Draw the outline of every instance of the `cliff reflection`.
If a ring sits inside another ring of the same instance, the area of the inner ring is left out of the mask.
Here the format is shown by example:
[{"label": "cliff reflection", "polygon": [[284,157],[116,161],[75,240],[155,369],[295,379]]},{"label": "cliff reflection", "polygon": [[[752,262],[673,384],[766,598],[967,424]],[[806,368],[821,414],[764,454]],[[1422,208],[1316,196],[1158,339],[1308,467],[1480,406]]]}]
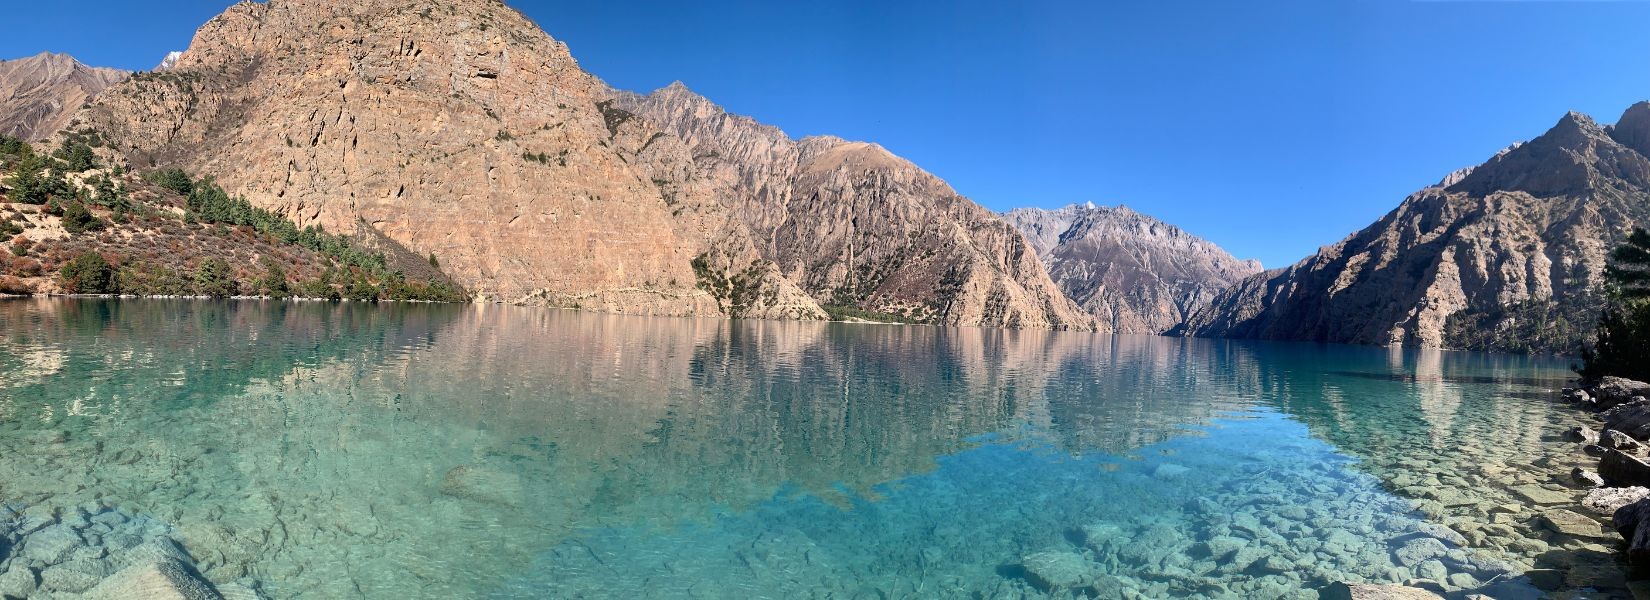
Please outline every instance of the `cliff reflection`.
[{"label": "cliff reflection", "polygon": [[875,498],[877,485],[933,470],[935,458],[969,448],[982,434],[1035,437],[1075,453],[1100,452],[1123,454],[1205,423],[1218,411],[1241,407],[1241,400],[1224,392],[1235,369],[1204,342],[1144,337],[1102,337],[1048,332],[839,325],[787,322],[654,319],[490,307],[462,313],[435,332],[429,347],[388,357],[368,377],[349,369],[323,377],[329,387],[345,386],[352,397],[390,406],[421,422],[439,422],[456,429],[433,441],[480,456],[541,456],[544,460],[510,463],[527,480],[555,487],[533,495],[583,507],[586,517],[682,518],[686,514],[653,514],[652,498],[671,497],[672,512],[687,506],[749,506],[790,488],[830,498],[851,494]]}]

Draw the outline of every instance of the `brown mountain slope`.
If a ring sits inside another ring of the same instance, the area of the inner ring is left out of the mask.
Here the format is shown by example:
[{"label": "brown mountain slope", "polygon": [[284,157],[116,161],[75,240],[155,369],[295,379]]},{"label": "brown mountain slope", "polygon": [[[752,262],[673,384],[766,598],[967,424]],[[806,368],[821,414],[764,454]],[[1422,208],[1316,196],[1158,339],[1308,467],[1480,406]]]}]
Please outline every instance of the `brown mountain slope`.
[{"label": "brown mountain slope", "polygon": [[1573,350],[1597,316],[1596,299],[1604,286],[1601,274],[1608,253],[1635,225],[1650,224],[1650,103],[1642,102],[1629,109],[1616,126],[1603,128],[1584,115],[1570,113],[1542,137],[1502,152],[1483,165],[1415,194],[1375,224],[1295,265],[1246,279],[1191,319],[1184,330],[1191,335],[1522,350]]},{"label": "brown mountain slope", "polygon": [[88,67],[67,54],[42,53],[31,57],[0,62],[0,134],[32,141],[47,137],[68,125],[75,111],[111,85],[125,79],[130,73],[114,69]]},{"label": "brown mountain slope", "polygon": [[79,118],[105,135],[134,167],[177,166],[217,177],[229,190],[308,225],[403,246],[419,256],[434,255],[458,282],[490,298],[653,314],[727,314],[715,294],[699,288],[694,258],[707,255],[721,257],[703,270],[749,275],[746,287],[763,290],[740,308],[744,316],[823,318],[817,306],[715,230],[716,215],[683,220],[645,170],[622,157],[620,136],[597,105],[606,88],[579,68],[565,47],[503,3],[485,0],[332,2],[319,0],[274,0],[239,3],[205,24],[172,68],[117,84]]},{"label": "brown mountain slope", "polygon": [[793,140],[776,128],[727,112],[678,83],[645,96],[614,92],[616,108],[658,124],[692,148],[693,177],[744,222],[760,253],[822,304],[852,306],[941,324],[1091,329],[1094,321],[1061,294],[1024,238],[1001,218],[958,194],[943,181],[877,145],[825,137]]},{"label": "brown mountain slope", "polygon": [[[494,0],[359,1],[275,0],[237,4],[205,25],[173,68],[116,85],[78,116],[136,168],[175,166],[214,176],[229,190],[297,221],[402,247],[412,256],[434,255],[459,284],[490,298],[625,312],[823,319],[819,300],[948,324],[1088,328],[1091,321],[1060,295],[1020,236],[989,212],[958,196],[941,181],[872,145],[821,139],[779,144],[780,162],[732,164],[736,143],[726,146],[728,162],[707,161],[703,138],[676,139],[679,122],[625,110],[606,86],[579,68],[567,50],[522,15]],[[742,169],[771,167],[785,173],[783,194],[751,193],[726,177]]]},{"label": "brown mountain slope", "polygon": [[1123,207],[1103,207],[1087,204],[1050,210],[1032,208],[1016,209],[1003,216],[1027,236],[1064,293],[1101,321],[1120,333],[1159,334],[1177,327],[1220,292],[1242,279],[1262,271],[1259,262],[1239,260],[1214,244],[1191,235],[1178,228]]}]

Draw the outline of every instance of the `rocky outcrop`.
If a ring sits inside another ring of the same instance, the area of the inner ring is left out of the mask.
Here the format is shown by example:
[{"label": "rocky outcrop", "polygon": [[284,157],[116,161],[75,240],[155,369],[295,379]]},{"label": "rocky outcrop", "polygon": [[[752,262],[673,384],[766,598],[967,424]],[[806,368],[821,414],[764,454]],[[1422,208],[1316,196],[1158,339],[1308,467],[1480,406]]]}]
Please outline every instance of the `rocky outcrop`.
[{"label": "rocky outcrop", "polygon": [[129,74],[122,70],[88,67],[68,55],[47,52],[31,57],[0,62],[0,134],[31,141],[43,139],[67,126],[75,112],[111,85],[125,79]]},{"label": "rocky outcrop", "polygon": [[613,91],[615,121],[638,116],[680,139],[691,151],[691,183],[719,201],[742,221],[757,252],[821,304],[848,306],[938,324],[1077,329],[1092,329],[1094,321],[1063,296],[1024,237],[1001,218],[960,195],[941,180],[874,144],[818,136],[795,141],[778,129],[726,111],[678,83],[645,96]]},{"label": "rocky outcrop", "polygon": [[1175,328],[1227,287],[1262,270],[1259,262],[1239,260],[1212,243],[1124,207],[1097,207],[1091,203],[1054,210],[1027,208],[1012,210],[1003,216],[1026,236],[1060,289],[1077,304],[1118,333],[1158,334]]},{"label": "rocky outcrop", "polygon": [[1644,131],[1650,128],[1650,106],[1642,103],[1629,110],[1616,127],[1602,127],[1584,115],[1569,113],[1545,135],[1497,155],[1485,164],[1414,194],[1376,223],[1294,265],[1245,279],[1191,318],[1183,332],[1194,336],[1305,340],[1387,345],[1525,350],[1572,349],[1596,321],[1607,254],[1635,226],[1650,222],[1650,160],[1644,153]]}]

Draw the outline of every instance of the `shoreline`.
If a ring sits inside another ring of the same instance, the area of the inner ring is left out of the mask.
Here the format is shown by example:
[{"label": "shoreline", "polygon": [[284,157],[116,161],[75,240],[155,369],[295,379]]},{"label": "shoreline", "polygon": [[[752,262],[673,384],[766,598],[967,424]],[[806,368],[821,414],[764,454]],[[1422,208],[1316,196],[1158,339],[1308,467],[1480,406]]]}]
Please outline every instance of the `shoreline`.
[{"label": "shoreline", "polygon": [[1570,486],[1586,492],[1581,504],[1595,514],[1605,515],[1598,524],[1614,542],[1614,556],[1624,578],[1624,584],[1631,597],[1643,597],[1650,592],[1650,580],[1632,578],[1636,571],[1644,566],[1650,549],[1650,490],[1650,441],[1650,399],[1650,384],[1607,375],[1597,383],[1560,390],[1559,400],[1569,406],[1579,424],[1566,430],[1558,442],[1571,446],[1583,464],[1566,473],[1555,473],[1555,478],[1564,478]]}]

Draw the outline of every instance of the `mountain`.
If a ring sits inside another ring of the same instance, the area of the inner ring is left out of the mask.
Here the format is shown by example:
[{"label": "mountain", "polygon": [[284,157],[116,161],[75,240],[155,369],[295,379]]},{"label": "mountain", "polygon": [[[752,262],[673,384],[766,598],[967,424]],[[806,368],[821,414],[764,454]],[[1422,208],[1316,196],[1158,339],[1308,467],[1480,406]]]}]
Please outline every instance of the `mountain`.
[{"label": "mountain", "polygon": [[1098,207],[1091,203],[1052,210],[1021,208],[1006,213],[1004,217],[1024,234],[1043,261],[1060,289],[1080,306],[1119,333],[1157,334],[1174,329],[1230,285],[1262,271],[1259,262],[1239,260],[1210,242],[1191,235],[1178,228],[1123,207]]},{"label": "mountain", "polygon": [[[433,258],[461,284],[489,299],[646,314],[824,318],[824,311],[756,256],[721,206],[669,203],[649,172],[622,157],[620,133],[597,107],[607,87],[580,69],[564,45],[552,39],[526,17],[494,0],[458,0],[443,2],[274,0],[238,3],[200,27],[190,46],[169,70],[142,74],[112,88],[78,116],[135,168],[175,167],[216,178],[228,191],[298,222],[369,242],[390,255]],[[699,284],[702,275],[736,274],[741,304],[735,312]]]},{"label": "mountain", "polygon": [[791,138],[778,129],[726,111],[678,82],[646,96],[614,91],[615,110],[656,123],[691,148],[692,176],[741,218],[761,254],[822,304],[851,306],[938,324],[1091,329],[1094,322],[1062,295],[1025,239],[1000,217],[960,195],[943,181],[877,145],[829,137]]},{"label": "mountain", "polygon": [[0,62],[0,134],[32,141],[43,139],[68,125],[74,112],[111,85],[125,79],[129,74],[121,70],[88,67],[67,54],[42,53],[31,57]]},{"label": "mountain", "polygon": [[1059,292],[1023,236],[995,214],[961,196],[942,180],[873,143],[851,142],[831,137],[791,138],[776,128],[727,112],[678,82],[646,96],[612,91],[617,109],[650,120],[691,148],[691,175],[742,219],[762,255],[824,305],[844,305],[947,325],[996,325],[1091,329],[1094,323]]},{"label": "mountain", "polygon": [[1190,335],[1501,350],[1570,351],[1592,331],[1604,285],[1602,274],[1609,251],[1634,228],[1650,221],[1650,102],[1633,105],[1614,126],[1601,126],[1585,115],[1570,112],[1540,138],[1506,149],[1482,165],[1456,173],[1438,185],[1417,192],[1372,225],[1294,265],[1245,279],[1191,318],[1182,332]]},{"label": "mountain", "polygon": [[822,138],[794,141],[752,121],[727,115],[681,87],[645,97],[617,93],[579,67],[568,50],[520,13],[494,0],[364,1],[274,0],[238,3],[203,26],[172,68],[119,83],[76,116],[134,168],[178,167],[214,178],[229,191],[298,222],[381,244],[387,255],[435,258],[459,284],[487,298],[620,312],[814,319],[828,316],[820,304],[841,305],[860,313],[955,325],[1090,328],[1093,322],[1061,295],[1021,236],[995,215],[961,197],[936,178],[874,145]]}]

